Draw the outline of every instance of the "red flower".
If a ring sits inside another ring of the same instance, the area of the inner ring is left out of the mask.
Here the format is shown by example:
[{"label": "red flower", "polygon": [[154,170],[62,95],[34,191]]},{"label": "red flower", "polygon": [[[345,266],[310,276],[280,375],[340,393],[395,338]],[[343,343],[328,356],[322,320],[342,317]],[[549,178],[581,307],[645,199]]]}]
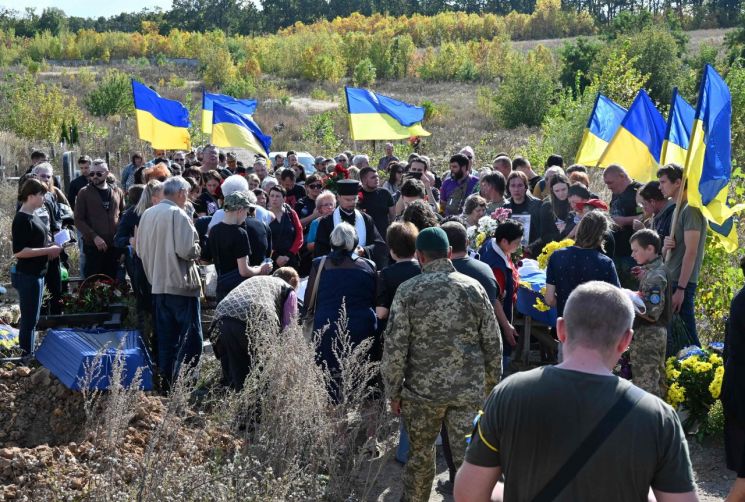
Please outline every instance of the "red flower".
[{"label": "red flower", "polygon": [[363,200],[364,196],[364,191],[362,190],[360,190],[358,194],[358,198],[360,202]]}]

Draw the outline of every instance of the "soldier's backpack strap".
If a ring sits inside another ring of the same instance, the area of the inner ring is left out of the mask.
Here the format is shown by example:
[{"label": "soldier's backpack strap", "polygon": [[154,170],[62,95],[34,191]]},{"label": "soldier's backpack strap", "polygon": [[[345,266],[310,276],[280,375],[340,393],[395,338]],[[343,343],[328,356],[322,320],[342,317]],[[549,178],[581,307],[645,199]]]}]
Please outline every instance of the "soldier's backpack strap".
[{"label": "soldier's backpack strap", "polygon": [[533,502],[549,502],[554,500],[578,474],[587,462],[612,433],[645,394],[641,389],[629,385],[595,427],[572,454],[568,458],[558,471],[544,487],[533,500]]}]

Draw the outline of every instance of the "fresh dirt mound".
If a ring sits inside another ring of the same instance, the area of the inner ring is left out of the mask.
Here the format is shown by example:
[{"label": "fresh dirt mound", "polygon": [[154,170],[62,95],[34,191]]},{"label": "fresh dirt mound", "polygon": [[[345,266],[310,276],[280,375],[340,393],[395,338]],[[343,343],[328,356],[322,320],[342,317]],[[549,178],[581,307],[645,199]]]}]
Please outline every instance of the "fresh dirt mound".
[{"label": "fresh dirt mound", "polygon": [[[112,402],[105,393],[93,407],[94,423],[86,419],[86,402],[81,394],[68,389],[44,368],[18,367],[0,370],[0,500],[76,500],[82,497],[98,498],[102,489],[128,493],[132,484],[138,482],[145,464],[166,455],[170,463],[198,466],[215,454],[230,455],[241,443],[221,430],[200,427],[192,410],[169,415],[168,398],[131,390],[125,399]],[[127,408],[119,418],[107,423],[99,419],[106,416],[106,407],[121,408],[122,402]]]},{"label": "fresh dirt mound", "polygon": [[16,446],[24,448],[31,448],[44,444],[52,446],[80,441],[84,433],[85,417],[81,395],[68,389],[56,378],[52,378],[47,370],[42,368],[33,371],[27,367],[19,367],[11,370],[0,370],[0,425],[0,442],[6,446]]}]

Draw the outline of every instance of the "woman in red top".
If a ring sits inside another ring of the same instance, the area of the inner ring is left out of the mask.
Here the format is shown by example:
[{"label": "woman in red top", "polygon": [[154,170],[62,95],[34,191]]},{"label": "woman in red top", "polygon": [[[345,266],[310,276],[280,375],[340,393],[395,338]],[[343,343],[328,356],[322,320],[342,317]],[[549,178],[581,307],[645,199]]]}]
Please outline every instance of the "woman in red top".
[{"label": "woman in red top", "polygon": [[303,230],[298,214],[285,202],[286,192],[281,186],[273,186],[270,190],[268,196],[268,209],[274,214],[275,218],[269,226],[272,233],[272,257],[276,267],[290,266],[297,269],[299,262],[298,254],[303,242]]}]

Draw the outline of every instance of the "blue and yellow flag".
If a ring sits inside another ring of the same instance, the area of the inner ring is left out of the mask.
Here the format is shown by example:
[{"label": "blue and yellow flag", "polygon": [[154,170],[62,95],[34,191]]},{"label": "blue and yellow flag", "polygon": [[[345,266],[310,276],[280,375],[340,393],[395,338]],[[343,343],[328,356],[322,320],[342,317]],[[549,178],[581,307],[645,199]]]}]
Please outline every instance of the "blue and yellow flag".
[{"label": "blue and yellow flag", "polygon": [[686,164],[687,192],[688,205],[699,208],[709,222],[711,227],[722,239],[723,243],[728,250],[734,251],[737,247],[734,215],[745,208],[745,203],[730,207],[727,202],[728,191],[732,168],[731,161],[731,127],[732,105],[730,92],[728,86],[712,66],[706,65],[700,90]]},{"label": "blue and yellow flag", "polygon": [[260,128],[251,118],[236,112],[232,109],[215,102],[213,108],[212,144],[221,147],[227,147],[244,148],[254,152],[268,159],[272,140],[270,136],[264,135]]},{"label": "blue and yellow flag", "polygon": [[187,108],[177,101],[162,98],[158,93],[138,81],[132,80],[132,87],[138,135],[141,140],[150,142],[154,149],[190,149],[190,135],[188,129],[191,125]]},{"label": "blue and yellow flag", "polygon": [[647,182],[656,178],[656,172],[659,165],[661,149],[665,134],[666,124],[664,119],[644,89],[640,90],[616,133],[601,157],[600,165],[618,164],[625,168],[630,177],[640,182]]},{"label": "blue and yellow flag", "polygon": [[213,103],[217,102],[226,107],[231,109],[240,115],[250,116],[254,114],[257,106],[257,101],[253,99],[237,99],[230,96],[203,91],[202,116],[202,132],[209,135],[212,131],[213,117]]},{"label": "blue and yellow flag", "polygon": [[677,88],[673,88],[673,96],[667,122],[667,127],[661,153],[660,165],[665,165],[670,163],[674,163],[682,167],[685,166],[688,148],[695,115],[695,109],[679,95]]},{"label": "blue and yellow flag", "polygon": [[575,163],[590,166],[598,166],[600,158],[622,122],[627,110],[598,92],[593,109],[584,132],[582,140],[575,159]]},{"label": "blue and yellow flag", "polygon": [[416,106],[364,89],[345,87],[350,125],[350,135],[353,140],[381,140],[404,139],[414,136],[428,136],[431,134],[420,125],[424,117],[424,108]]}]

